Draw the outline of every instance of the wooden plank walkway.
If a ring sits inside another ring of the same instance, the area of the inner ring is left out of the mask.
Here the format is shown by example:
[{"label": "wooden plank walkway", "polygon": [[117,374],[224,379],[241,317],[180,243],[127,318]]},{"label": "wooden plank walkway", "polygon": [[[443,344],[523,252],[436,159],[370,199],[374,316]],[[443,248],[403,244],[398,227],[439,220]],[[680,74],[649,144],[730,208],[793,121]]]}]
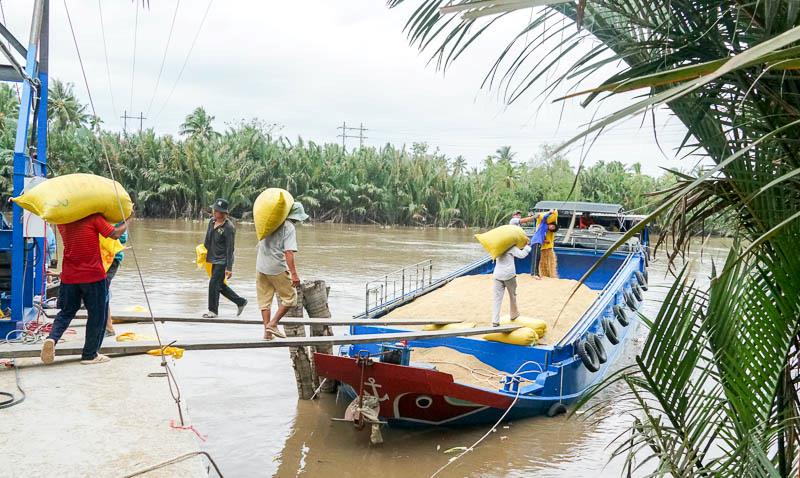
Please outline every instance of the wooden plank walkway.
[{"label": "wooden plank walkway", "polygon": [[[460,330],[416,331],[344,336],[294,337],[284,339],[276,338],[270,341],[257,339],[219,340],[178,340],[170,345],[188,350],[220,350],[309,346],[358,344],[363,343],[392,342],[403,340],[421,340],[463,336],[482,335],[497,332],[510,332],[522,327],[518,325],[504,325],[499,327],[484,327]],[[141,354],[159,347],[156,341],[141,342],[115,342],[101,348],[102,354]],[[0,344],[0,359],[39,357],[41,344],[30,345]],[[80,355],[83,343],[75,341],[61,344],[56,347],[56,356]],[[170,343],[165,340],[164,345]]]},{"label": "wooden plank walkway", "polygon": [[[379,326],[398,325],[444,325],[458,323],[463,321],[451,319],[388,319],[382,318],[378,319],[328,318],[302,318],[284,317],[280,323],[287,325],[323,325],[334,326],[357,325]],[[171,314],[166,316],[156,316],[156,322],[163,322],[237,324],[263,325],[262,319],[231,318],[225,317],[205,318],[189,314]],[[132,323],[151,322],[150,316],[142,314],[112,314],[115,323]],[[57,309],[46,309],[45,315],[49,318],[54,318],[58,311]],[[84,319],[88,316],[85,310],[80,310],[76,315],[76,319]]]}]

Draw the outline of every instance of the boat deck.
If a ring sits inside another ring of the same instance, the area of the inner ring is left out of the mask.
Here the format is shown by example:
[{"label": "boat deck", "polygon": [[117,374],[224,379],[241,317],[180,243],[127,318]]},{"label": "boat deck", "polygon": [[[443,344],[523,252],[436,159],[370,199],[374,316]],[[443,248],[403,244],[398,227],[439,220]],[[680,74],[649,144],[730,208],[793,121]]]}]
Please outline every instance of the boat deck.
[{"label": "boat deck", "polygon": [[[520,315],[545,321],[548,326],[547,332],[539,343],[548,345],[556,343],[560,339],[572,328],[582,315],[597,298],[598,293],[583,285],[569,298],[578,282],[573,280],[544,278],[538,280],[528,274],[517,274],[517,297]],[[457,278],[443,287],[417,298],[413,301],[390,312],[384,318],[395,319],[413,319],[419,317],[434,316],[438,318],[473,322],[479,327],[491,325],[492,303],[492,274],[468,275]],[[507,293],[504,297],[501,316],[509,317],[509,303]]]}]

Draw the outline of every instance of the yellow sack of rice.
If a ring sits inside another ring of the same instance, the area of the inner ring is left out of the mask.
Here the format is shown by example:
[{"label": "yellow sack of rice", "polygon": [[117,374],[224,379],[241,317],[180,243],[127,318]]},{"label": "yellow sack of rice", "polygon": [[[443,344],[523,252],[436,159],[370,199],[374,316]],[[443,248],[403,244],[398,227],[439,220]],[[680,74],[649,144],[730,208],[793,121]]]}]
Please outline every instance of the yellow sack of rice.
[{"label": "yellow sack of rice", "polygon": [[[207,250],[204,244],[200,244],[195,248],[196,254],[196,263],[198,269],[203,268],[207,273],[208,277],[211,277],[212,271],[212,264],[207,261]],[[224,283],[227,284],[227,279],[224,279]]]},{"label": "yellow sack of rice", "polygon": [[528,238],[521,227],[513,225],[504,225],[491,230],[484,233],[476,234],[475,237],[490,255],[494,260],[513,246],[523,248],[528,242]]},{"label": "yellow sack of rice", "polygon": [[134,207],[130,197],[120,183],[104,177],[88,174],[71,174],[56,177],[40,183],[12,200],[21,207],[44,219],[49,224],[64,224],[74,222],[96,213],[103,215],[108,222],[117,223],[130,216]]},{"label": "yellow sack of rice", "polygon": [[292,195],[288,191],[278,188],[269,188],[262,192],[257,198],[254,203],[253,210],[253,216],[258,240],[261,240],[276,230],[286,219],[294,202]]},{"label": "yellow sack of rice", "polygon": [[[183,356],[185,349],[180,348],[178,347],[168,346],[163,348],[163,355],[168,355],[174,357],[175,359],[179,359]],[[161,357],[161,349],[155,349],[147,352],[148,355]]]},{"label": "yellow sack of rice", "polygon": [[422,330],[425,331],[448,330],[460,330],[472,328],[476,327],[476,322],[459,322],[461,323],[441,324],[428,324],[423,326]]},{"label": "yellow sack of rice", "polygon": [[501,317],[501,325],[518,325],[532,329],[536,332],[538,337],[543,338],[547,330],[547,323],[543,320],[525,316],[520,316],[513,320],[514,321],[509,320],[508,315]]},{"label": "yellow sack of rice", "polygon": [[503,333],[493,333],[484,335],[483,338],[485,340],[505,343],[515,345],[519,345],[524,346],[536,344],[540,338],[533,329],[526,327],[522,327],[511,332]]},{"label": "yellow sack of rice", "polygon": [[117,253],[123,251],[124,247],[118,239],[112,239],[99,235],[99,243],[102,262],[105,270],[108,271]]}]

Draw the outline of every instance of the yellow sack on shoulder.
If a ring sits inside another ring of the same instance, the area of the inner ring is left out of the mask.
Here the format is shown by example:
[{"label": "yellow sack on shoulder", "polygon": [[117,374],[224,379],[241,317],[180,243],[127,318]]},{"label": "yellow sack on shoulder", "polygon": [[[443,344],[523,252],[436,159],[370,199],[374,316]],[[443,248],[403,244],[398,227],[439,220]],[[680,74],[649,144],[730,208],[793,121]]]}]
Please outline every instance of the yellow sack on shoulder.
[{"label": "yellow sack on shoulder", "polygon": [[253,216],[258,240],[261,240],[276,230],[286,219],[295,200],[288,191],[278,188],[269,188],[262,192],[257,198],[254,203],[253,210]]},{"label": "yellow sack on shoulder", "polygon": [[461,323],[441,324],[428,324],[423,326],[422,330],[425,331],[448,330],[460,330],[472,328],[476,327],[476,322],[459,322]]},{"label": "yellow sack on shoulder", "polygon": [[102,262],[105,270],[108,271],[117,253],[123,251],[124,247],[118,239],[112,239],[99,235],[99,243]]},{"label": "yellow sack on shoulder", "polygon": [[[52,224],[64,224],[74,222],[96,213],[103,215],[107,221],[115,224],[130,216],[133,209],[131,198],[119,182],[100,176],[79,173],[59,176],[40,183],[12,200],[21,207],[31,212]],[[120,211],[120,202],[122,206],[122,215]]]},{"label": "yellow sack on shoulder", "polygon": [[494,260],[513,246],[523,248],[528,242],[528,237],[520,226],[513,225],[504,225],[483,233],[474,235],[476,238],[490,255]]},{"label": "yellow sack on shoulder", "polygon": [[532,345],[538,343],[539,337],[533,329],[526,327],[522,327],[511,332],[503,333],[493,333],[482,336],[484,340],[524,346]]},{"label": "yellow sack on shoulder", "polygon": [[[203,244],[199,244],[196,248],[196,263],[198,269],[204,268],[207,274],[210,279],[212,272],[212,264],[207,262],[207,249]],[[227,284],[227,279],[225,279],[223,283]]]}]

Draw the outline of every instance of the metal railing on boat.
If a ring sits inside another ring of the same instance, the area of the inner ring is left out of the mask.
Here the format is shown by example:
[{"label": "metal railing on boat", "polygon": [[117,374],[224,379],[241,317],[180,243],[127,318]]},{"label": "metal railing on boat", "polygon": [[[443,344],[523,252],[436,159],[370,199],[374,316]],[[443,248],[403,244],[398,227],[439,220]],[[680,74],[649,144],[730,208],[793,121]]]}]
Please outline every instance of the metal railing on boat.
[{"label": "metal railing on boat", "polygon": [[433,259],[428,259],[388,273],[369,281],[365,285],[365,316],[369,316],[370,309],[380,308],[388,303],[425,289],[433,283]]}]

